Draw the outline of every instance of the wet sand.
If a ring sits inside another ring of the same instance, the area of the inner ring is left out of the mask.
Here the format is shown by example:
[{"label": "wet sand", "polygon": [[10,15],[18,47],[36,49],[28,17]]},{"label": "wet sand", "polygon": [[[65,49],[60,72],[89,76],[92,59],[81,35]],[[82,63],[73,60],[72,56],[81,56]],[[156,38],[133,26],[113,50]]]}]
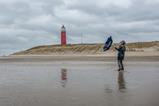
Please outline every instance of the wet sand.
[{"label": "wet sand", "polygon": [[[115,62],[117,57],[115,56],[111,56],[95,55],[68,55],[64,56],[66,55],[56,56],[49,56],[45,55],[41,56],[40,55],[36,55],[34,56],[14,56],[0,57],[0,63],[3,62],[1,63],[8,62],[45,62],[60,61],[100,61]],[[125,57],[125,61],[146,61],[148,62],[153,61],[151,62],[156,61],[158,62],[159,60],[159,56],[143,56],[140,55],[136,56],[127,56]]]},{"label": "wet sand", "polygon": [[157,58],[153,57],[149,57],[145,59],[144,57],[135,59],[133,58],[126,59],[125,64],[125,71],[118,72],[116,63],[115,58],[111,57],[107,59],[102,59],[97,57],[89,60],[84,60],[90,57],[85,58],[67,59],[56,59],[52,57],[45,57],[40,58],[36,57],[32,58],[22,57],[4,57],[0,59],[0,106],[158,106],[159,104],[158,97],[159,99],[159,62]]}]

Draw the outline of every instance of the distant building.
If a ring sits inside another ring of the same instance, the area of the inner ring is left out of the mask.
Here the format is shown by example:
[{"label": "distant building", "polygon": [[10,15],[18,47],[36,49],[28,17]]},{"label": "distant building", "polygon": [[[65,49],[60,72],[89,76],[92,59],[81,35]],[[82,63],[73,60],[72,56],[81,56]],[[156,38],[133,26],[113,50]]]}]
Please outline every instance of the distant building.
[{"label": "distant building", "polygon": [[67,45],[66,36],[66,29],[64,25],[61,27],[61,44],[62,46],[66,46]]}]

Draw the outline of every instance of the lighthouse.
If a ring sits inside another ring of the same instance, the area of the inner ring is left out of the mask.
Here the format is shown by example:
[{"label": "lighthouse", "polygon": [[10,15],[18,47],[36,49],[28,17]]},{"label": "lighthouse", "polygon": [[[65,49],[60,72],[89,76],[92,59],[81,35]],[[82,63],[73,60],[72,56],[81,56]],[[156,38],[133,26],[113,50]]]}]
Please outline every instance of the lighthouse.
[{"label": "lighthouse", "polygon": [[61,44],[62,46],[66,46],[67,42],[66,41],[66,29],[64,25],[61,27]]}]

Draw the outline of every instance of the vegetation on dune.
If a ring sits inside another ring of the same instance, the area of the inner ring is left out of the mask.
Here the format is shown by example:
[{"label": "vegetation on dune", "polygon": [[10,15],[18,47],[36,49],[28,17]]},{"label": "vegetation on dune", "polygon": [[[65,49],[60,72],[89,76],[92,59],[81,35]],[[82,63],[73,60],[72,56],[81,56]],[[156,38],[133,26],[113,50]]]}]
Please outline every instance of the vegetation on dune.
[{"label": "vegetation on dune", "polygon": [[[103,45],[105,44],[69,44],[66,46],[56,45],[52,45],[40,46],[34,47],[30,49],[23,51],[12,54],[14,55],[55,55],[72,54],[99,54],[103,53]],[[127,51],[144,51],[145,49],[152,48],[156,51],[158,51],[159,49],[159,41],[156,41],[152,42],[144,42],[128,43],[127,46]],[[113,45],[110,49],[109,51],[114,51],[114,46],[116,46],[119,44],[113,44]]]}]

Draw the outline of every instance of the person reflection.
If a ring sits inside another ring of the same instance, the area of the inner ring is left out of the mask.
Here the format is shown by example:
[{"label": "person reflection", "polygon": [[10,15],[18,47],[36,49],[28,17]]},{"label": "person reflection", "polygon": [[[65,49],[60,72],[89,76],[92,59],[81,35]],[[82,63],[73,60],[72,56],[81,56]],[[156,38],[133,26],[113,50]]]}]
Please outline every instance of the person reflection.
[{"label": "person reflection", "polygon": [[61,71],[61,81],[62,87],[65,87],[67,82],[67,69],[62,68]]},{"label": "person reflection", "polygon": [[120,71],[119,73],[118,71],[118,82],[119,90],[126,89],[124,76],[124,72]]}]

